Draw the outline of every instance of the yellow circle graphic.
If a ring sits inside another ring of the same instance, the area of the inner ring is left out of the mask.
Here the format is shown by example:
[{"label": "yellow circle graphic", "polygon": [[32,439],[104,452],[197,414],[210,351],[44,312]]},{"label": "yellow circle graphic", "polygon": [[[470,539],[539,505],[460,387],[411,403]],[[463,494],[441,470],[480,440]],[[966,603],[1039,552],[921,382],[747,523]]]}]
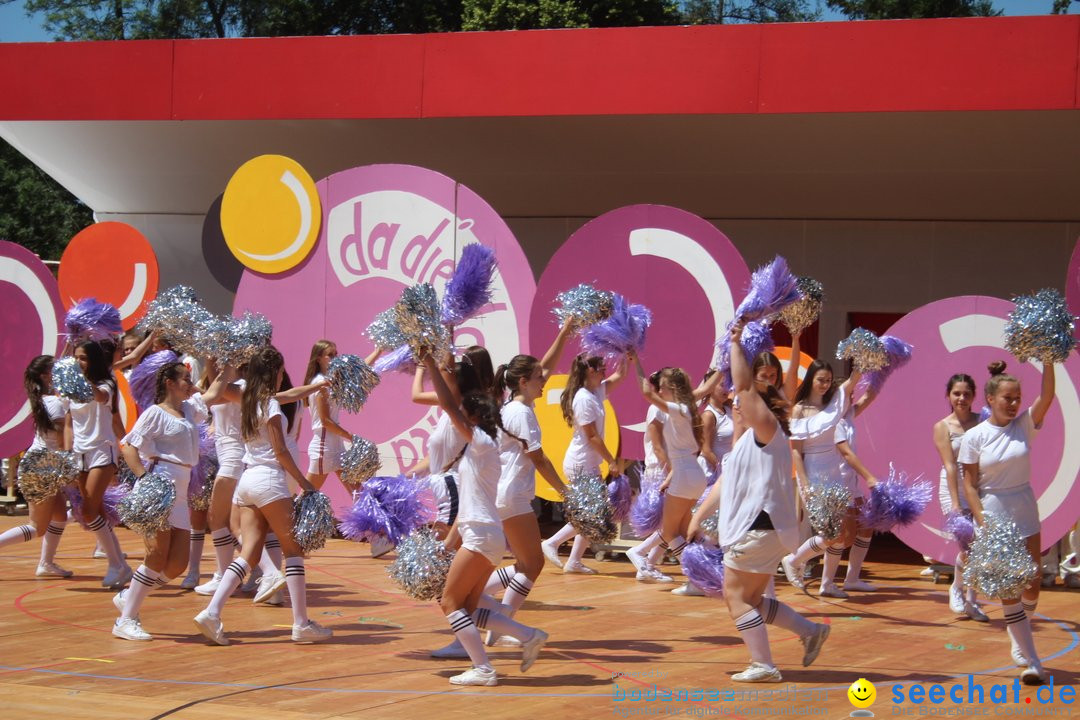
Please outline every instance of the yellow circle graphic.
[{"label": "yellow circle graphic", "polygon": [[876,698],[876,689],[874,685],[864,678],[860,678],[848,688],[848,697],[851,704],[857,708],[866,708],[873,704]]},{"label": "yellow circle graphic", "polygon": [[[550,376],[544,388],[543,395],[535,401],[534,409],[542,434],[542,444],[544,452],[551,461],[561,479],[567,481],[562,468],[564,456],[574,434],[563,418],[559,399],[569,377],[564,374]],[[609,401],[605,400],[605,421],[603,431],[604,442],[613,455],[619,450],[619,426],[614,409]],[[536,477],[536,495],[544,499],[561,502],[561,497],[537,472]],[[601,468],[602,472],[607,473],[607,463],[602,463]]]},{"label": "yellow circle graphic", "polygon": [[321,207],[315,183],[307,172],[295,160],[279,155],[262,155],[247,161],[234,173],[227,186],[222,201],[220,217],[223,235],[231,252],[245,266],[260,273],[275,274],[289,270],[303,261],[313,248],[319,233],[321,221]]}]

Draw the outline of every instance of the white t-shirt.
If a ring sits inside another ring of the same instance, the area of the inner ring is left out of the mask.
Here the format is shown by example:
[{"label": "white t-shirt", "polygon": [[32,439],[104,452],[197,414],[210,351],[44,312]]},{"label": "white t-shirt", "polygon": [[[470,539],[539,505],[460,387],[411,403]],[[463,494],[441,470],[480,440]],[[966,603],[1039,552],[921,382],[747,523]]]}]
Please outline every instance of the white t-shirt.
[{"label": "white t-shirt", "polygon": [[594,423],[597,434],[603,439],[605,416],[604,400],[606,396],[605,383],[601,383],[595,394],[584,387],[578,389],[572,400],[572,412],[574,420],[573,435],[564,458],[564,470],[579,468],[587,474],[599,474],[599,468],[604,457],[590,445],[583,427]]},{"label": "white t-shirt", "polygon": [[753,429],[748,429],[737,441],[725,464],[725,478],[722,485],[718,522],[720,547],[726,549],[740,540],[747,532],[761,511],[767,512],[782,544],[790,550],[799,544],[799,534],[792,480],[792,457],[787,437],[777,423],[772,440],[762,448],[758,444]]},{"label": "white t-shirt", "polygon": [[[319,436],[324,428],[323,421],[317,410],[315,397],[311,397],[310,404],[310,410],[312,421],[312,431],[314,436]],[[340,407],[331,401],[329,397],[329,391],[324,388],[318,392],[325,394],[328,410],[329,417],[334,423],[338,422],[340,411]],[[310,381],[313,383],[324,381],[326,377],[322,374],[318,374]]]},{"label": "white t-shirt", "polygon": [[986,420],[965,433],[961,443],[958,462],[965,465],[978,463],[979,467],[979,491],[1017,488],[1029,484],[1031,475],[1030,444],[1038,432],[1031,417],[1030,408],[1004,427],[999,427]]},{"label": "white t-shirt", "polygon": [[68,406],[72,418],[73,450],[76,453],[84,453],[101,448],[111,444],[115,445],[116,440],[112,424],[112,387],[106,383],[102,383],[97,386],[98,390],[107,394],[107,398],[103,403],[92,399],[86,403],[71,401]]},{"label": "white t-shirt", "polygon": [[141,414],[130,432],[123,438],[123,442],[138,449],[141,457],[146,461],[154,458],[182,465],[194,466],[199,460],[199,424],[207,420],[208,412],[201,394],[196,394],[181,404],[183,418],[177,417],[157,405],[152,405]]},{"label": "white t-shirt", "polygon": [[715,431],[711,440],[711,448],[719,463],[722,463],[723,457],[731,452],[734,426],[730,413],[724,412],[708,404],[705,409],[716,417]]},{"label": "white t-shirt", "polygon": [[445,413],[441,413],[428,441],[429,469],[431,474],[441,474],[448,470],[447,465],[457,457],[465,445],[465,441],[453,426],[448,415]]},{"label": "white t-shirt", "polygon": [[62,427],[64,417],[68,410],[70,403],[69,399],[54,395],[42,396],[42,401],[49,417],[55,428],[42,434],[36,431],[34,439],[29,449],[34,450],[42,449],[61,450],[61,443],[62,431],[58,429]]},{"label": "white t-shirt", "polygon": [[258,418],[258,432],[256,437],[245,441],[245,454],[242,461],[249,466],[261,465],[266,466],[280,467],[270,441],[267,425],[270,420],[276,416],[281,418],[281,426],[284,434],[287,422],[282,412],[280,405],[276,399],[270,398],[266,410],[260,410]]},{"label": "white t-shirt", "polygon": [[694,435],[690,412],[685,404],[667,402],[668,412],[660,411],[658,416],[663,424],[663,434],[669,460],[682,459],[688,457],[694,457],[699,451],[699,447]]},{"label": "white t-shirt", "polygon": [[[498,491],[498,506],[504,506],[507,500],[519,494],[528,493],[530,499],[535,492],[535,466],[526,453],[541,449],[541,431],[533,408],[515,399],[502,407],[501,416],[503,427],[511,434],[499,433],[501,472]],[[526,442],[527,448],[518,439]]]},{"label": "white t-shirt", "polygon": [[[242,444],[241,419],[241,407],[240,403],[226,401],[211,407],[215,432],[215,441],[230,440]],[[242,378],[231,383],[238,386],[242,392],[246,386],[246,381]]]},{"label": "white t-shirt", "polygon": [[501,466],[498,444],[479,427],[475,427],[470,441],[461,461],[460,468],[460,507],[458,522],[496,525],[501,527],[501,522],[497,510],[497,496]]},{"label": "white t-shirt", "polygon": [[650,403],[647,413],[645,422],[646,430],[644,434],[644,439],[645,469],[655,468],[659,466],[659,461],[656,455],[653,444],[648,431],[649,425],[661,415],[660,409]]}]

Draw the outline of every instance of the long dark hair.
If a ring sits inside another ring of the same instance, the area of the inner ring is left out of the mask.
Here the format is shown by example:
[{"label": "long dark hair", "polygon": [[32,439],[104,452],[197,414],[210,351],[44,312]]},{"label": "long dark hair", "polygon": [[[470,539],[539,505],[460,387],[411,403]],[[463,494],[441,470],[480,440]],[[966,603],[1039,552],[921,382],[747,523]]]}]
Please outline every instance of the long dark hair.
[{"label": "long dark hair", "polygon": [[462,355],[461,360],[456,363],[455,374],[458,390],[462,398],[472,393],[479,392],[495,397],[495,373],[489,352],[483,346],[473,345],[466,349]]},{"label": "long dark hair", "polygon": [[973,397],[978,389],[973,378],[965,373],[956,373],[947,380],[946,393],[947,397],[950,394],[954,386],[959,383],[965,383],[970,387]]},{"label": "long dark hair", "polygon": [[106,384],[110,387],[112,398],[112,409],[115,413],[118,408],[118,397],[117,384],[112,374],[111,357],[115,345],[110,343],[108,352],[103,344],[96,341],[87,341],[77,346],[85,353],[87,360],[87,366],[83,374],[91,384],[95,386],[102,383]]},{"label": "long dark hair", "polygon": [[[777,373],[777,378],[776,387],[783,387],[784,374],[783,367],[780,361],[772,352],[766,351],[761,351],[754,359],[751,366],[751,377],[756,378],[758,370],[763,367],[771,367],[776,369]],[[791,371],[797,373],[797,367],[793,364]],[[793,363],[798,362],[793,359]]]},{"label": "long dark hair", "polygon": [[699,448],[703,442],[703,422],[696,402],[693,395],[693,388],[689,376],[683,369],[676,367],[664,368],[661,374],[661,379],[666,380],[671,387],[675,401],[687,407],[694,437]]},{"label": "long dark hair", "polygon": [[797,390],[794,400],[794,404],[800,404],[810,396],[814,378],[819,371],[826,370],[833,376],[833,382],[829,389],[823,396],[822,400],[823,406],[827,406],[831,400],[836,388],[835,375],[829,363],[825,360],[819,358],[814,360],[808,368],[804,377]]},{"label": "long dark hair", "polygon": [[268,406],[270,398],[279,390],[276,384],[278,371],[284,366],[284,360],[280,352],[272,346],[265,346],[254,355],[249,362],[245,378],[246,382],[241,402],[241,427],[243,439],[248,440],[258,437],[260,411],[264,411]]},{"label": "long dark hair", "polygon": [[54,361],[53,355],[40,355],[31,360],[24,372],[24,386],[30,405],[35,429],[39,435],[43,436],[57,429],[49,415],[42,399],[46,392],[46,382],[41,378],[51,374]]},{"label": "long dark hair", "polygon": [[789,414],[791,406],[777,387],[769,385],[764,392],[758,391],[759,394],[780,425],[785,435],[790,436]]},{"label": "long dark hair", "polygon": [[173,362],[163,366],[156,372],[155,404],[161,403],[166,399],[167,393],[167,389],[166,382],[170,380],[175,382],[181,378],[184,372],[188,370],[186,366],[180,362]]},{"label": "long dark hair", "polygon": [[494,387],[496,400],[504,400],[508,392],[511,399],[518,391],[521,380],[530,378],[536,367],[541,363],[538,359],[530,355],[521,354],[514,357],[506,364],[500,365],[495,375]]},{"label": "long dark hair", "polygon": [[573,427],[574,423],[573,408],[573,400],[578,390],[584,387],[588,369],[592,368],[597,370],[603,368],[603,359],[597,356],[588,357],[584,354],[579,354],[573,359],[566,386],[563,391],[560,398],[560,406],[564,419],[569,426]]},{"label": "long dark hair", "polygon": [[[295,401],[281,404],[282,412],[287,421],[285,429],[286,433],[292,431],[297,414],[297,404]],[[283,371],[282,381],[279,390],[281,391],[288,390],[294,387],[292,383],[287,370]]]}]

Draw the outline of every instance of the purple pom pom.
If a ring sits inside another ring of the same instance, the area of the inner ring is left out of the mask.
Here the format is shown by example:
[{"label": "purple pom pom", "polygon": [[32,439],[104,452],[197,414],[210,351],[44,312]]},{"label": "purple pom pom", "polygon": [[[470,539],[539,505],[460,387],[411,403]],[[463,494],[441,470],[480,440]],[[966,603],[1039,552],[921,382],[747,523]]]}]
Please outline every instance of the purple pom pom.
[{"label": "purple pom pom", "polygon": [[434,496],[426,483],[403,476],[375,477],[368,480],[360,491],[354,504],[345,513],[338,526],[343,537],[352,540],[370,539],[379,535],[385,536],[395,546],[414,529],[434,521],[436,517]]},{"label": "purple pom pom", "polygon": [[889,335],[883,335],[880,339],[885,347],[889,362],[887,366],[881,369],[864,374],[859,383],[858,388],[862,393],[869,389],[879,392],[890,375],[903,366],[911,359],[912,346],[899,338]]},{"label": "purple pom pom", "polygon": [[581,345],[584,353],[612,359],[620,358],[632,350],[640,352],[644,346],[646,332],[652,321],[651,313],[647,307],[639,304],[630,304],[621,294],[613,293],[613,308],[610,316],[586,328],[581,335]]},{"label": "purple pom pom", "polygon": [[983,406],[979,414],[979,421],[984,422],[990,418],[992,414],[991,409],[987,406]]},{"label": "purple pom pom", "polygon": [[683,572],[690,581],[708,596],[716,598],[723,596],[724,578],[723,551],[707,543],[695,542],[687,545],[680,558]]},{"label": "purple pom pom", "polygon": [[474,315],[492,300],[492,285],[496,266],[495,251],[477,242],[464,247],[453,276],[447,284],[443,299],[441,317],[444,324],[456,326]]},{"label": "purple pom pom", "polygon": [[790,271],[784,258],[778,255],[770,263],[760,267],[752,274],[750,287],[746,296],[735,312],[735,316],[748,322],[766,318],[778,312],[788,305],[802,299],[798,288],[797,279]]},{"label": "purple pom pom", "polygon": [[945,532],[952,534],[962,551],[967,552],[970,548],[975,536],[975,526],[970,511],[954,509],[950,511],[946,517],[944,527]]},{"label": "purple pom pom", "polygon": [[[208,484],[212,482],[216,475],[218,468],[216,446],[213,435],[210,431],[208,423],[199,423],[199,430],[200,437],[199,446],[199,459],[197,463],[192,469],[188,490],[189,507],[195,498],[199,498],[206,493]],[[196,506],[202,503],[196,501]],[[195,509],[204,509],[197,506]]]},{"label": "purple pom pom", "polygon": [[628,478],[624,475],[618,475],[608,483],[608,494],[613,510],[613,514],[612,519],[616,522],[621,522],[627,519],[630,513],[633,499],[631,487]]},{"label": "purple pom pom", "polygon": [[375,371],[381,375],[393,371],[411,373],[415,372],[416,366],[415,356],[409,345],[401,345],[389,353],[379,357],[372,366]]},{"label": "purple pom pom", "polygon": [[[745,324],[741,337],[741,346],[748,363],[752,363],[754,358],[759,354],[766,351],[771,352],[776,348],[773,340],[769,326],[763,322],[750,322]],[[719,351],[719,360],[716,369],[723,374],[725,386],[730,390],[733,385],[730,375],[731,359],[731,347],[730,330],[733,323],[729,323],[723,337],[717,344]]]},{"label": "purple pom pom", "polygon": [[862,527],[885,533],[895,526],[905,526],[914,522],[923,512],[933,496],[933,491],[929,482],[917,479],[909,485],[906,473],[897,471],[890,464],[890,473],[887,479],[879,481],[871,491],[870,496],[860,512],[859,522]]},{"label": "purple pom pom", "polygon": [[163,350],[144,357],[142,361],[133,368],[128,379],[132,394],[140,413],[155,404],[157,385],[157,372],[166,365],[180,361],[179,355],[171,350]]},{"label": "purple pom pom", "polygon": [[[121,524],[117,508],[119,501],[126,495],[127,489],[117,485],[112,485],[107,488],[103,497],[101,514],[112,528]],[[64,492],[71,507],[71,517],[84,529],[88,529],[88,522],[95,518],[85,518],[83,512],[83,498],[77,485],[70,484],[64,487]]]},{"label": "purple pom pom", "polygon": [[630,513],[630,522],[636,535],[643,538],[660,529],[663,515],[663,506],[664,496],[659,493],[659,487],[664,477],[657,476],[652,478],[643,477],[641,491],[633,503]]},{"label": "purple pom pom", "polygon": [[113,305],[98,302],[93,298],[87,298],[79,301],[68,312],[65,318],[65,324],[69,338],[75,343],[87,340],[102,340],[124,333],[119,312]]}]

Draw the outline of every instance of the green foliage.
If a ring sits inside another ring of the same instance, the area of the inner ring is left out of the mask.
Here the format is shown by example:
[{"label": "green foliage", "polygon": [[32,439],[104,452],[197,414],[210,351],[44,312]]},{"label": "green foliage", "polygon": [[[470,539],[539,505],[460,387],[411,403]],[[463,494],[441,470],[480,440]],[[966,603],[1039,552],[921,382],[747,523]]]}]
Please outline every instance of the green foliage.
[{"label": "green foliage", "polygon": [[0,215],[0,239],[8,240],[26,247],[44,259],[57,260],[72,237],[93,222],[92,212],[9,144],[0,139]]},{"label": "green foliage", "polygon": [[994,8],[992,0],[827,0],[828,7],[841,12],[850,19],[888,19],[994,16],[1003,15],[1002,11]]},{"label": "green foliage", "polygon": [[684,4],[684,16],[686,24],[755,23],[780,22],[806,22],[819,20],[821,16],[820,2],[812,6],[808,0],[687,0]]},{"label": "green foliage", "polygon": [[1070,6],[1074,0],[1054,0],[1051,11],[1052,14],[1067,14]]}]

